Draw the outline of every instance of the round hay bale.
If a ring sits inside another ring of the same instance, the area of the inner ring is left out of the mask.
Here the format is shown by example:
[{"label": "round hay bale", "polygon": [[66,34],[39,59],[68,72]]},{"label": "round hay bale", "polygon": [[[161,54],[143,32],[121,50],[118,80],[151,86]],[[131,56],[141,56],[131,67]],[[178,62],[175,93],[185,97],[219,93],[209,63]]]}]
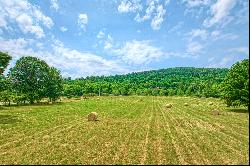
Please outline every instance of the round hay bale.
[{"label": "round hay bale", "polygon": [[167,108],[171,108],[172,106],[172,104],[166,104],[165,107]]},{"label": "round hay bale", "polygon": [[220,112],[222,111],[215,109],[217,110],[212,110],[212,114],[215,115],[220,115],[221,113]]},{"label": "round hay bale", "polygon": [[88,116],[88,121],[96,121],[97,119],[98,114],[95,112],[91,112]]},{"label": "round hay bale", "polygon": [[213,102],[210,102],[207,104],[212,105],[213,105]]},{"label": "round hay bale", "polygon": [[51,137],[49,135],[45,135],[44,137],[43,135],[43,139],[49,139]]},{"label": "round hay bale", "polygon": [[184,106],[188,106],[188,103],[184,103]]}]

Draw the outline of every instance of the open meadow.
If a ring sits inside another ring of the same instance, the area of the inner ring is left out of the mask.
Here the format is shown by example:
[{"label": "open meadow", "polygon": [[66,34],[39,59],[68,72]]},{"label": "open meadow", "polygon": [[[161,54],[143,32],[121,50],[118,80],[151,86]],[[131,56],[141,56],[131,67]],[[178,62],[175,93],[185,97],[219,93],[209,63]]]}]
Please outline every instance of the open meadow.
[{"label": "open meadow", "polygon": [[[51,105],[47,104],[20,106],[0,107],[0,164],[114,164],[249,164],[249,114],[247,110],[243,108],[229,108],[218,99],[210,98],[177,97],[121,96],[110,96],[108,97],[91,97],[87,99],[77,100],[70,99],[57,103]],[[93,111],[98,113],[98,121],[87,121],[87,115]],[[219,115],[211,113],[215,109],[220,109]],[[166,108],[165,104],[172,104],[172,108]]]}]

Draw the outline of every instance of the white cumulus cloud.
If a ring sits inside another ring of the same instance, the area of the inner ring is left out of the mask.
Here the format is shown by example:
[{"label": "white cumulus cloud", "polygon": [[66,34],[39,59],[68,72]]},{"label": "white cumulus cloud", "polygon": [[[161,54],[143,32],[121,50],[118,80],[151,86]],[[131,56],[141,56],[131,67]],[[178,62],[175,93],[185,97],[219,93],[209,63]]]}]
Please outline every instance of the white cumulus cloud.
[{"label": "white cumulus cloud", "polygon": [[[151,26],[153,30],[159,30],[165,18],[166,13],[166,9],[165,8],[167,4],[169,4],[170,1],[168,0],[164,2],[157,0],[139,1],[141,0],[123,0],[118,7],[118,12],[123,13],[130,13],[128,12],[135,13],[135,15],[134,20],[138,22],[143,22],[147,20],[150,20],[151,22]],[[143,3],[145,3],[145,7],[143,7]]]},{"label": "white cumulus cloud", "polygon": [[59,8],[58,1],[56,0],[52,0],[50,1],[51,5],[50,7],[56,10],[56,12]]},{"label": "white cumulus cloud", "polygon": [[159,30],[163,21],[164,21],[164,15],[166,14],[166,10],[164,9],[162,5],[161,5],[157,7],[156,14],[153,19],[152,18],[151,25],[152,29],[157,30]]},{"label": "white cumulus cloud", "polygon": [[209,4],[211,0],[183,0],[183,2],[187,4],[188,7],[198,7],[204,5],[208,5]]},{"label": "white cumulus cloud", "polygon": [[200,54],[203,48],[203,47],[200,43],[196,42],[192,42],[188,43],[186,51],[187,53],[195,56],[199,56],[197,55]]},{"label": "white cumulus cloud", "polygon": [[235,47],[237,48],[232,48],[228,50],[231,52],[235,52],[247,55],[249,55],[249,47]]},{"label": "white cumulus cloud", "polygon": [[64,32],[68,30],[66,27],[62,26],[61,25],[60,29],[63,33]]},{"label": "white cumulus cloud", "polygon": [[[57,68],[62,72],[63,76],[70,76],[74,78],[79,77],[91,75],[109,75],[115,72],[115,73],[119,74],[123,73],[127,73],[130,71],[127,66],[122,65],[119,60],[109,60],[95,54],[87,52],[75,50],[64,46],[64,43],[58,40],[54,40],[51,44],[52,50],[45,49],[46,51],[42,50],[38,51],[32,49],[32,45],[36,42],[32,39],[26,39],[22,38],[14,39],[0,39],[0,50],[9,53],[13,57],[12,66],[14,65],[13,62],[23,56],[34,56],[39,58],[45,60],[48,64]],[[37,47],[43,47],[42,43],[36,43]]]},{"label": "white cumulus cloud", "polygon": [[142,8],[142,7],[139,2],[141,1],[135,0],[123,0],[118,7],[118,12],[123,13],[132,12],[136,12],[137,10],[141,10]]},{"label": "white cumulus cloud", "polygon": [[79,13],[78,20],[78,24],[82,29],[86,30],[86,26],[88,22],[88,18],[87,14],[83,13],[81,13],[80,15]]},{"label": "white cumulus cloud", "polygon": [[233,19],[230,19],[229,14],[230,16],[230,11],[236,4],[236,0],[217,0],[217,2],[212,5],[210,9],[211,17],[212,18],[208,18],[203,22],[204,26],[209,27],[210,27],[216,24],[225,24],[231,21]]},{"label": "white cumulus cloud", "polygon": [[195,38],[201,38],[202,40],[206,40],[208,36],[208,32],[204,29],[193,29],[192,31],[187,34],[190,36],[190,40],[194,39]]},{"label": "white cumulus cloud", "polygon": [[164,56],[164,54],[160,48],[155,47],[151,45],[150,41],[144,41],[131,40],[133,41],[126,42],[121,48],[114,50],[115,53],[119,55],[122,59],[124,61],[129,64],[135,65],[146,64],[150,63],[150,62],[158,59],[163,56]]},{"label": "white cumulus cloud", "polygon": [[5,0],[1,0],[0,3],[0,10],[1,8],[0,15],[1,13],[0,20],[0,26],[5,27],[8,25],[8,22],[15,22],[19,25],[18,26],[23,33],[29,33],[33,34],[38,38],[44,37],[44,32],[41,26],[42,25],[43,25],[48,28],[51,28],[54,24],[51,18],[45,15],[41,12],[40,8],[36,6],[31,4],[26,0],[11,0],[13,1]]},{"label": "white cumulus cloud", "polygon": [[97,35],[97,38],[100,39],[104,38],[105,34],[101,29]]}]

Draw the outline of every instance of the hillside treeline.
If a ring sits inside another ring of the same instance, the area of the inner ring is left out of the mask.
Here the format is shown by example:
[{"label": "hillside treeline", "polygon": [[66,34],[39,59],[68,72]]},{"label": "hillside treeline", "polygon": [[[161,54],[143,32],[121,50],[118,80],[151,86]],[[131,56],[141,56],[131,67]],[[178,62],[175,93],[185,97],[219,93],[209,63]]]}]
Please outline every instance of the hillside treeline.
[{"label": "hillside treeline", "polygon": [[170,96],[176,95],[181,96],[188,95],[186,96],[211,97],[220,97],[221,93],[220,91],[220,87],[229,69],[223,68],[205,68],[183,67],[178,67],[176,68],[172,68],[140,72],[123,75],[107,76],[94,76],[72,80],[69,78],[65,80],[64,86],[63,95],[68,97],[88,95],[137,95]]}]

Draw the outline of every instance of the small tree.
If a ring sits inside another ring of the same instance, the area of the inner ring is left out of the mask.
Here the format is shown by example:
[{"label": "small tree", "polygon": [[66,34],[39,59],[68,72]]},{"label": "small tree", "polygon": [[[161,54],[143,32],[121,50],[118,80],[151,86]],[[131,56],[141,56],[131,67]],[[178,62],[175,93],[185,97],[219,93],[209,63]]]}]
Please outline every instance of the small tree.
[{"label": "small tree", "polygon": [[9,61],[13,58],[9,55],[7,54],[9,53],[5,53],[0,51],[0,75],[2,75],[4,71],[9,64]]},{"label": "small tree", "polygon": [[222,98],[225,99],[226,104],[229,106],[238,106],[240,105],[249,106],[249,60],[247,59],[245,59],[233,65],[226,76],[225,80],[222,85]]},{"label": "small tree", "polygon": [[0,101],[4,102],[6,105],[6,102],[8,102],[10,106],[11,98],[12,100],[11,85],[9,79],[6,78],[3,74],[4,70],[6,69],[9,64],[9,61],[13,58],[7,53],[5,53],[0,51]]}]

